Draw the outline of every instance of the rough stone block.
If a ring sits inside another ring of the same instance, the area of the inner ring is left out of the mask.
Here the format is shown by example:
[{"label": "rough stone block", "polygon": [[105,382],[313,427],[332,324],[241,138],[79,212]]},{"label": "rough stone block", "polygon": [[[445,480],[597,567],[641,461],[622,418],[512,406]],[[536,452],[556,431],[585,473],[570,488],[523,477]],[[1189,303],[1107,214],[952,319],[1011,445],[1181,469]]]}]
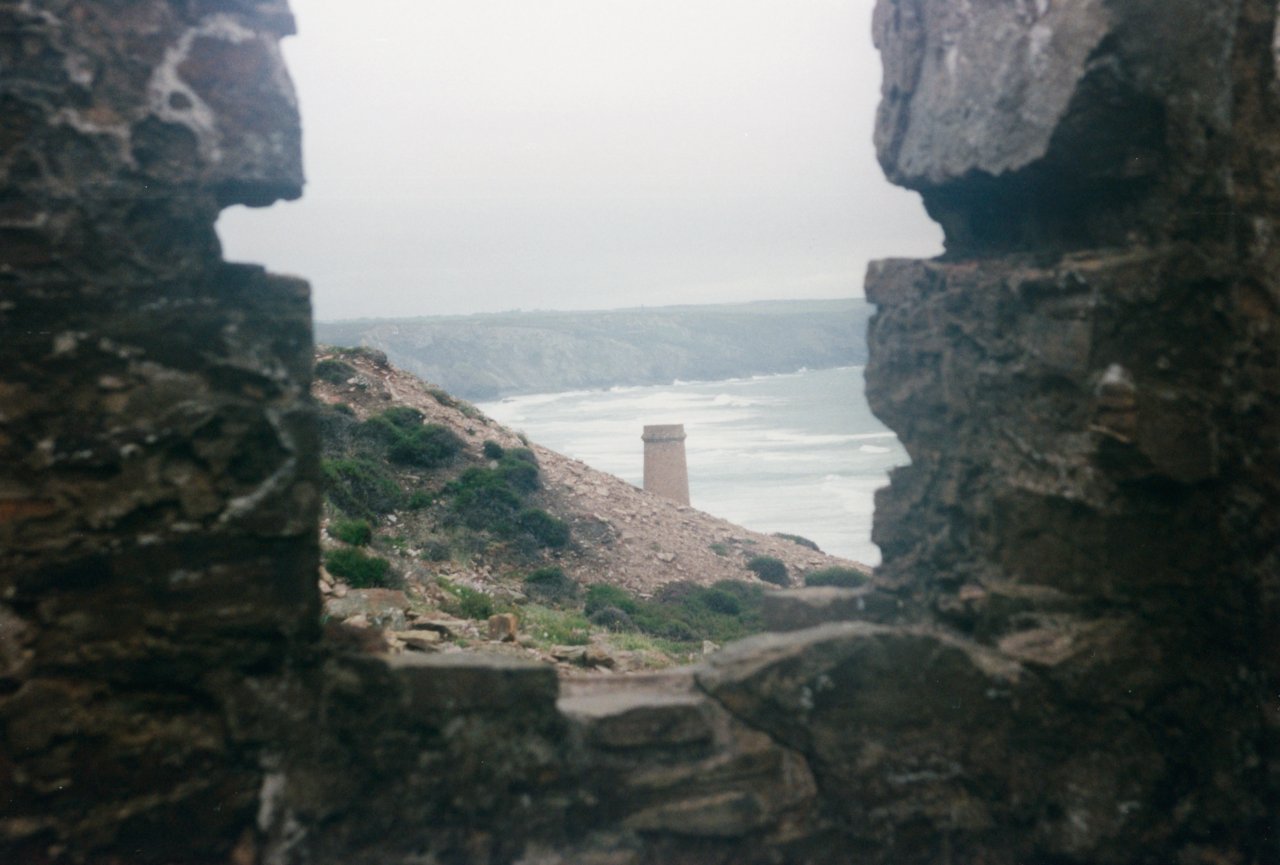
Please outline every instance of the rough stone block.
[{"label": "rough stone block", "polygon": [[831,622],[850,621],[891,622],[900,614],[902,606],[899,600],[888,594],[870,587],[847,588],[833,587],[807,587],[766,593],[763,602],[763,616],[766,630],[776,632],[796,631]]},{"label": "rough stone block", "polygon": [[513,716],[535,718],[553,712],[558,693],[558,682],[554,668],[548,665],[517,659],[478,653],[453,653],[427,656],[417,654],[390,656],[386,660],[396,679],[404,686],[409,714],[441,717],[475,712],[488,713],[510,712]]},{"label": "rough stone block", "polygon": [[670,834],[711,837],[733,837],[745,835],[768,824],[770,814],[756,795],[744,791],[728,791],[707,796],[673,801],[642,810],[627,817],[623,823],[626,827],[643,832],[661,832]]},{"label": "rough stone block", "polygon": [[396,640],[412,651],[434,651],[439,649],[443,638],[438,632],[429,630],[411,630],[407,631],[388,631],[387,636]]},{"label": "rough stone block", "polygon": [[594,746],[610,749],[670,748],[710,742],[714,733],[706,698],[696,694],[659,694],[639,690],[562,699],[559,705],[560,711],[586,728],[586,740]]},{"label": "rough stone block", "polygon": [[883,58],[884,72],[876,141],[882,165],[892,181],[914,188],[958,180],[977,173],[995,176],[1018,170],[1043,157],[1087,73],[1090,56],[1109,29],[1104,0],[1086,0],[1069,4],[996,2],[975,7],[961,6],[942,0],[882,0],[876,5],[874,33]]},{"label": "rough stone block", "polygon": [[488,636],[491,641],[504,642],[514,642],[518,634],[518,618],[513,612],[493,615],[488,620]]}]

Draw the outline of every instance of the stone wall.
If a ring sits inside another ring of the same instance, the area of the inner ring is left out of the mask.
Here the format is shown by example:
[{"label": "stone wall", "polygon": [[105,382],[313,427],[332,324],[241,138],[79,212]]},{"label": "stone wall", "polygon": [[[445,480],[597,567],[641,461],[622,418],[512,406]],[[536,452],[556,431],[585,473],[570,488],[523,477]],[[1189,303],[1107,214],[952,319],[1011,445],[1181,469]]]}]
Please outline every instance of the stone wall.
[{"label": "stone wall", "polygon": [[1275,0],[879,1],[875,27],[887,69],[877,139],[888,176],[920,193],[948,235],[941,260],[874,264],[867,287],[877,305],[867,393],[913,457],[879,498],[876,531],[885,561],[870,587],[777,595],[769,621],[791,630],[733,644],[694,668],[630,680],[558,683],[550,670],[480,655],[387,658],[359,653],[318,633],[316,442],[305,408],[311,335],[305,285],[221,261],[213,224],[220,207],[298,195],[298,116],[275,44],[292,26],[284,3],[267,0],[0,3],[0,825],[0,861],[23,863],[523,863],[527,865],[678,863],[1266,863],[1280,861],[1280,626],[1280,352],[1275,228],[1279,122]]},{"label": "stone wall", "polygon": [[107,861],[224,861],[256,811],[260,776],[256,747],[234,723],[233,704],[283,671],[292,644],[314,638],[319,610],[315,594],[317,494],[315,434],[306,411],[310,366],[310,311],[306,284],[223,262],[213,224],[222,206],[297,197],[301,187],[298,115],[276,42],[293,28],[284,2],[0,2],[0,575],[0,860],[18,863],[100,854]]},{"label": "stone wall", "polygon": [[878,498],[875,537],[885,553],[879,577],[917,605],[918,615],[1023,663],[1048,692],[1064,738],[1044,768],[1049,786],[1037,831],[1060,822],[1060,834],[1044,850],[1109,861],[1276,861],[1277,589],[1280,584],[1280,361],[1276,154],[1280,145],[1275,4],[1258,0],[1165,2],[989,3],[969,14],[942,0],[880,0],[874,28],[887,68],[876,136],[880,159],[891,180],[917,191],[946,231],[946,254],[936,262],[890,261],[873,265],[866,289],[880,309],[872,324],[868,395],[876,412],[898,432],[913,461]]}]

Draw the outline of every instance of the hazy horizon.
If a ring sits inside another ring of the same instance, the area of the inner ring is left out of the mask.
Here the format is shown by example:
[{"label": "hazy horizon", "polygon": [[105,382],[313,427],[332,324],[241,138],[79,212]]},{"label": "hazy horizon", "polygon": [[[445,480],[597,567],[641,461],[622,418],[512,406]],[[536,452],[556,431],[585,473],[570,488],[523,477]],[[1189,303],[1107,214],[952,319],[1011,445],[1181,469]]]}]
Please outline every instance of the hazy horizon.
[{"label": "hazy horizon", "polygon": [[940,231],[924,214],[917,195],[890,187],[875,164],[871,138],[881,72],[869,35],[872,0],[763,0],[745,4],[722,0],[492,0],[377,0],[358,9],[328,0],[292,0],[300,32],[283,46],[299,94],[308,182],[302,201],[259,210],[231,207],[217,225],[229,260],[257,262],[311,281],[316,318],[327,320],[483,313],[518,309],[579,310],[861,295],[866,263],[877,257],[933,255],[940,251]]},{"label": "hazy horizon", "polygon": [[631,304],[624,306],[579,307],[569,308],[525,307],[456,313],[429,313],[381,316],[359,316],[347,318],[327,318],[316,316],[314,321],[325,324],[338,324],[371,321],[396,320],[426,318],[463,318],[483,316],[499,316],[521,314],[561,314],[645,311],[686,307],[712,307],[777,304],[836,303],[847,301],[861,301],[866,300],[861,294],[841,297],[787,297],[699,302],[688,302],[664,304]]}]

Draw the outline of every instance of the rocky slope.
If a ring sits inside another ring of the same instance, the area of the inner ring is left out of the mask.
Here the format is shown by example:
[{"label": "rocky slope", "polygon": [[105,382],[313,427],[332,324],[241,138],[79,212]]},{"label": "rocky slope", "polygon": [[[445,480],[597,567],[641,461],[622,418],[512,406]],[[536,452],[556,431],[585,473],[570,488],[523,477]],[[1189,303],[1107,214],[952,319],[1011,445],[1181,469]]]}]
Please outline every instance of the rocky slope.
[{"label": "rocky slope", "polygon": [[[368,549],[391,564],[392,582],[403,583],[404,601],[386,592],[356,593],[326,572],[323,584],[331,619],[387,624],[392,631],[416,620],[452,640],[466,642],[488,638],[487,624],[444,615],[441,610],[459,612],[459,598],[479,592],[493,600],[469,607],[475,619],[506,608],[523,620],[528,599],[524,579],[539,568],[556,567],[579,589],[602,582],[622,589],[640,600],[652,598],[672,582],[708,586],[727,580],[773,589],[746,566],[758,556],[783,562],[789,583],[802,584],[807,573],[836,566],[871,573],[866,566],[824,554],[787,538],[755,532],[645,491],[529,441],[433,386],[389,364],[379,351],[322,348],[317,355],[317,377],[312,389],[321,413],[327,455],[334,461],[345,455],[335,425],[358,431],[389,410],[415,409],[423,427],[444,427],[462,444],[458,452],[432,468],[384,464],[404,495],[382,514],[366,514],[373,530]],[[563,546],[538,544],[525,537],[459,526],[449,495],[467,471],[498,466],[487,453],[528,449],[537,460],[539,484],[524,503],[567,525],[570,540]],[[665,652],[635,640],[614,640],[612,646],[621,666],[646,666],[688,659],[671,641],[660,643]],[[321,542],[330,553],[348,546],[332,536],[354,513],[338,508],[331,488]],[[584,649],[570,651],[551,642],[525,639],[525,650],[582,663]],[[592,626],[592,636],[579,632],[577,642],[604,648],[605,629]],[[639,651],[626,657],[622,644]],[[371,602],[363,606],[348,599],[358,597]],[[381,608],[408,605],[399,612]]]}]

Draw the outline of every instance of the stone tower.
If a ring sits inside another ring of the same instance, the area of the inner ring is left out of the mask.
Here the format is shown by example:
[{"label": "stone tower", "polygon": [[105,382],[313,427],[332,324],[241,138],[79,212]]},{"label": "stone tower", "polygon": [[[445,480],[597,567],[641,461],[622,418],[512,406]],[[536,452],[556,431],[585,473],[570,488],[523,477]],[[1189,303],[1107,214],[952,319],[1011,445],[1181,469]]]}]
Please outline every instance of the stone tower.
[{"label": "stone tower", "polygon": [[644,489],[686,505],[690,504],[687,466],[684,443],[686,435],[682,424],[665,424],[661,425],[645,425],[642,437],[644,444]]}]

